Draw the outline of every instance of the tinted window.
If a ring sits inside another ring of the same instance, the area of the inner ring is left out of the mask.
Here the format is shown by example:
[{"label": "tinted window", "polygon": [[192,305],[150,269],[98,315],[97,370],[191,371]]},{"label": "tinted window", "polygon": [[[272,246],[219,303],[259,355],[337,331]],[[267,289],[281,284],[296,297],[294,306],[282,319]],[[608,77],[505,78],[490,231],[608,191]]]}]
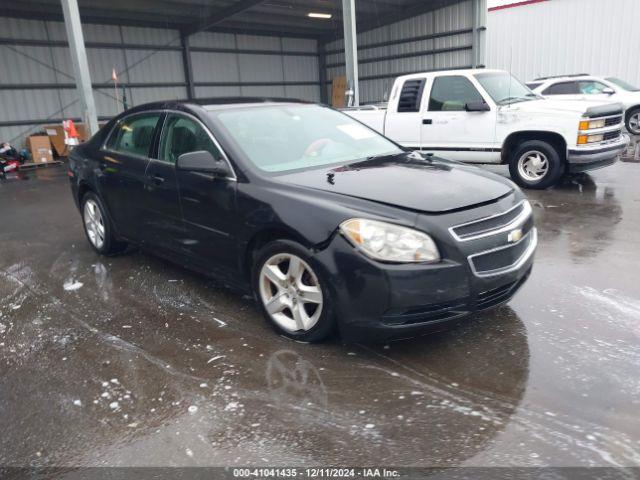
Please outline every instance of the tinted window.
[{"label": "tinted window", "polygon": [[441,76],[434,79],[430,97],[429,106],[429,111],[464,111],[466,103],[475,102],[484,102],[483,98],[474,86],[467,78],[460,76]]},{"label": "tinted window", "polygon": [[196,121],[180,115],[169,115],[166,121],[160,146],[158,158],[174,164],[179,156],[185,153],[204,150],[210,152],[215,159],[221,159],[222,155],[214,143],[205,129]]},{"label": "tinted window", "polygon": [[525,84],[527,85],[526,86],[532,90],[533,90],[542,85],[542,82],[529,82]]},{"label": "tinted window", "polygon": [[580,91],[577,82],[561,82],[550,86],[544,90],[543,95],[569,95],[580,94]]},{"label": "tinted window", "polygon": [[603,89],[608,88],[605,84],[595,81],[579,81],[578,84],[580,93],[585,94],[601,94]]},{"label": "tinted window", "polygon": [[152,142],[155,129],[160,117],[159,113],[132,116],[125,119],[118,123],[111,135],[107,144],[108,149],[123,153],[147,157],[149,153]]}]

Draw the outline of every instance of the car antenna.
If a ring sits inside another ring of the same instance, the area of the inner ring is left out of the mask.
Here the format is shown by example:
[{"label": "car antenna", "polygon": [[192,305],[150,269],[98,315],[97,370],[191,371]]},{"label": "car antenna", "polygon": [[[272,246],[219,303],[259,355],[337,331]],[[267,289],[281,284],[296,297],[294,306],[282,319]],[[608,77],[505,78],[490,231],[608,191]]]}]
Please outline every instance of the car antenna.
[{"label": "car antenna", "polygon": [[[510,100],[511,96],[511,86],[513,77],[512,75],[512,71],[513,51],[513,47],[514,46],[510,45],[510,49],[509,70],[509,80],[508,97]],[[511,104],[511,102],[509,102],[509,107]]]}]

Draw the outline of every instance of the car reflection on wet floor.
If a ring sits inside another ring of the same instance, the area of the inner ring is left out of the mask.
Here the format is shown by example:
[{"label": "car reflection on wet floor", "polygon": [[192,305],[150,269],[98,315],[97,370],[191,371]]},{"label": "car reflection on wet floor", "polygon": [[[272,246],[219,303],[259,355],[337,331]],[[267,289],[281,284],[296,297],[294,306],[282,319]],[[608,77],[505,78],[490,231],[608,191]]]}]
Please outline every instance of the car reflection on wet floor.
[{"label": "car reflection on wet floor", "polygon": [[104,259],[94,254],[87,245],[62,169],[48,169],[29,174],[28,181],[0,184],[2,254],[0,258],[0,432],[0,465],[361,465],[372,464],[442,466],[467,465],[640,465],[640,420],[637,415],[640,401],[640,303],[637,280],[640,196],[637,164],[621,163],[613,167],[573,178],[551,191],[528,192],[540,232],[540,244],[532,277],[510,305],[476,316],[452,331],[386,345],[342,345],[338,340],[318,345],[298,344],[276,336],[263,321],[253,301],[207,279],[142,252]]}]

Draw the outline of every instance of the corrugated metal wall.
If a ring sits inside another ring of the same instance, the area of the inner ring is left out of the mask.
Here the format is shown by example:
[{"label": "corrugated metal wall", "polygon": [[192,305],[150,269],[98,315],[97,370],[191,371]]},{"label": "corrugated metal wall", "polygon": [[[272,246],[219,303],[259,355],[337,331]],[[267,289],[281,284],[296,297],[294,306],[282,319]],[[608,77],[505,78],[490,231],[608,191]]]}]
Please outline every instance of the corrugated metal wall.
[{"label": "corrugated metal wall", "polygon": [[[80,118],[80,114],[69,50],[66,46],[66,32],[63,23],[26,20],[0,17],[0,63],[3,67],[0,76],[0,141],[8,141],[21,147],[26,136],[40,129],[42,124],[65,118]],[[317,42],[312,40],[215,33],[199,33],[190,38],[193,72],[196,97],[243,96],[284,96],[319,101],[320,95],[317,50]],[[188,97],[179,31],[163,29],[85,24],[83,29],[98,116],[104,118],[115,115],[117,107],[111,77],[112,68],[116,68],[121,83],[127,84],[128,106],[164,99],[183,99]]]},{"label": "corrugated metal wall", "polygon": [[[459,68],[470,68],[472,64],[472,43],[473,9],[472,0],[467,0],[454,5],[436,10],[416,17],[358,34],[358,52],[360,87],[360,102],[364,104],[386,101],[395,77],[403,74],[426,71]],[[327,44],[327,78],[330,83],[333,77],[345,74],[344,55],[341,51],[344,47],[342,40]]]},{"label": "corrugated metal wall", "polygon": [[640,49],[640,0],[550,0],[488,12],[487,53],[488,66],[494,68],[511,69],[514,75],[524,81],[541,76],[588,72],[597,75],[616,76],[640,86],[640,63],[637,56]]}]

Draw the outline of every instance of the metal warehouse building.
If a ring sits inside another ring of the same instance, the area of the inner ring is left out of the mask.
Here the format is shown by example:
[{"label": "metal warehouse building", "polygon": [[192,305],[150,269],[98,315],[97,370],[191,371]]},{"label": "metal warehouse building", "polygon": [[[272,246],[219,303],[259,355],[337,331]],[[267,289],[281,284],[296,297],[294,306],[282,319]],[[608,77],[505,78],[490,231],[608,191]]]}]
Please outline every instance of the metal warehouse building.
[{"label": "metal warehouse building", "polygon": [[[330,98],[332,78],[345,74],[345,54],[343,4],[340,0],[161,0],[95,1],[79,0],[79,9],[98,119],[105,120],[116,114],[118,108],[112,75],[114,68],[130,106],[161,99],[178,99],[229,96],[279,96],[326,102]],[[394,76],[418,71],[470,67],[482,63],[487,0],[358,0],[355,5],[360,83],[360,102],[365,103],[384,101]],[[0,79],[0,140],[20,144],[26,136],[47,124],[83,117],[60,0],[25,0],[20,2],[5,2],[0,13],[0,59],[3,69]],[[330,19],[309,18],[309,12],[322,12],[332,15]]]},{"label": "metal warehouse building", "polygon": [[487,66],[509,70],[523,81],[543,76],[579,73],[618,77],[636,85],[640,85],[640,63],[637,56],[640,51],[640,2],[636,0],[531,0],[527,1],[495,1],[489,4],[487,24]]}]

